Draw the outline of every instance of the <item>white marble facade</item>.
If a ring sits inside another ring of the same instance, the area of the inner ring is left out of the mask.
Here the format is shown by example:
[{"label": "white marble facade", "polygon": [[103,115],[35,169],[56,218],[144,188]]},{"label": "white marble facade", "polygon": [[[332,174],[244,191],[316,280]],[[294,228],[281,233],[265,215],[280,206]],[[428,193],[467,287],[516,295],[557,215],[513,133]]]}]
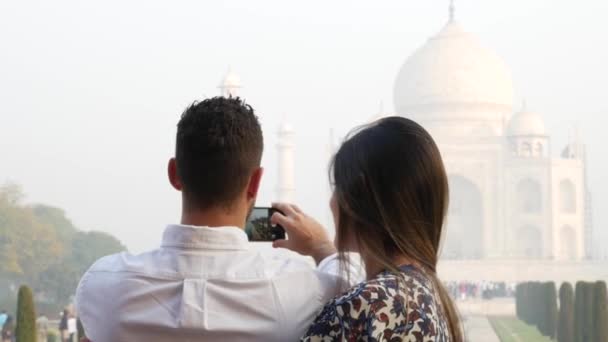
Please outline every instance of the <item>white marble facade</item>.
[{"label": "white marble facade", "polygon": [[432,37],[406,60],[397,77],[394,89],[394,101],[397,114],[415,120],[428,129],[438,142],[449,174],[451,197],[447,237],[444,242],[443,259],[523,259],[582,260],[589,255],[590,220],[586,206],[587,199],[584,146],[575,135],[567,147],[554,149],[541,115],[523,106],[513,106],[514,89],[509,68],[499,57],[480,43],[475,36],[466,31],[451,17],[440,33]]}]

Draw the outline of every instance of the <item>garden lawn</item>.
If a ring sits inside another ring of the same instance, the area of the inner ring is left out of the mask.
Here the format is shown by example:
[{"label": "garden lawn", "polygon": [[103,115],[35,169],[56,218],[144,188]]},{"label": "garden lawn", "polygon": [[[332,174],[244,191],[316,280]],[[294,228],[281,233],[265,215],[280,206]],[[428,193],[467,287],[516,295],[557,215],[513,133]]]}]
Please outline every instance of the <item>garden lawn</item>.
[{"label": "garden lawn", "polygon": [[528,325],[515,317],[492,316],[488,318],[493,328],[501,341],[502,342],[553,342],[549,337],[542,336],[536,327]]}]

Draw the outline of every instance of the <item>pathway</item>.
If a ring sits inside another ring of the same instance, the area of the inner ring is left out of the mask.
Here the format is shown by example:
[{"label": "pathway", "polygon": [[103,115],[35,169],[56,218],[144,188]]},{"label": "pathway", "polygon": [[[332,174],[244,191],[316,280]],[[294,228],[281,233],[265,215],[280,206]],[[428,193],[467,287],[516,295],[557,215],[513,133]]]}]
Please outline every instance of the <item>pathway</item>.
[{"label": "pathway", "polygon": [[484,316],[475,315],[473,316],[468,316],[464,317],[464,323],[466,342],[500,342],[499,338],[496,335],[488,319]]}]

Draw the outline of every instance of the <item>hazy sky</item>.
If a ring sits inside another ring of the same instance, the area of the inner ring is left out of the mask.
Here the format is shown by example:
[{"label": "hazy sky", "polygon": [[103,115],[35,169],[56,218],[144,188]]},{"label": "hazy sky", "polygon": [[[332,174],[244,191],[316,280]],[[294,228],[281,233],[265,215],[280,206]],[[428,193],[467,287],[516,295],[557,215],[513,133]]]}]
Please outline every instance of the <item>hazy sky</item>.
[{"label": "hazy sky", "polygon": [[[382,100],[387,111],[393,111],[392,87],[399,68],[406,58],[430,36],[438,32],[447,20],[448,1],[240,1],[50,1],[8,0],[0,2],[0,181],[11,180],[22,184],[29,202],[43,202],[64,208],[80,228],[106,230],[124,241],[133,252],[157,246],[164,226],[179,219],[179,196],[166,182],[166,163],[173,150],[175,125],[183,108],[193,100],[218,94],[217,86],[229,65],[242,77],[244,98],[257,109],[265,134],[266,149],[263,161],[266,170],[260,201],[265,204],[274,198],[276,182],[276,130],[283,116],[296,127],[297,198],[302,207],[321,219],[326,220],[326,147],[330,127],[335,128],[337,137],[375,115]],[[525,97],[529,108],[544,115],[555,153],[565,145],[570,127],[578,123],[588,145],[590,179],[593,191],[596,229],[608,226],[608,162],[603,154],[606,143],[608,62],[608,1],[517,0],[457,0],[456,17],[463,27],[500,55],[512,70],[518,104]]]}]

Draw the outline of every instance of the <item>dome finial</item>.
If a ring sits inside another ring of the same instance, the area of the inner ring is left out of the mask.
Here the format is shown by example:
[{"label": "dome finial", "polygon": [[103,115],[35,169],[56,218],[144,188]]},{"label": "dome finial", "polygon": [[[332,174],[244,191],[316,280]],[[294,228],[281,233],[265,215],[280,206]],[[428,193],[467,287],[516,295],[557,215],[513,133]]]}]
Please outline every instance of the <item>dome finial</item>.
[{"label": "dome finial", "polygon": [[449,21],[452,22],[454,21],[455,13],[455,9],[454,0],[450,0],[449,13]]}]

